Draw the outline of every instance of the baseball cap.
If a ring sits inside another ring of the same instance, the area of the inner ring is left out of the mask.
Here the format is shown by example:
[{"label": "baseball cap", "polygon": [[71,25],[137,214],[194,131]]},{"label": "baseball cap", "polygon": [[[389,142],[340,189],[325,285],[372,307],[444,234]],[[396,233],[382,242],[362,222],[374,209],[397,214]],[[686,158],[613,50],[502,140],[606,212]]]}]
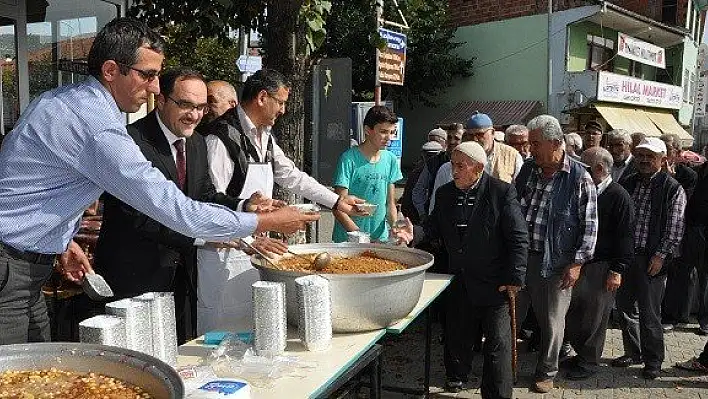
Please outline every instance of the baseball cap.
[{"label": "baseball cap", "polygon": [[662,153],[666,154],[667,150],[666,146],[664,142],[658,138],[653,137],[649,137],[642,140],[639,145],[636,146],[635,149],[644,148],[654,153]]},{"label": "baseball cap", "polygon": [[466,129],[476,129],[489,128],[493,127],[493,123],[490,117],[486,114],[476,111],[468,120],[466,124]]}]

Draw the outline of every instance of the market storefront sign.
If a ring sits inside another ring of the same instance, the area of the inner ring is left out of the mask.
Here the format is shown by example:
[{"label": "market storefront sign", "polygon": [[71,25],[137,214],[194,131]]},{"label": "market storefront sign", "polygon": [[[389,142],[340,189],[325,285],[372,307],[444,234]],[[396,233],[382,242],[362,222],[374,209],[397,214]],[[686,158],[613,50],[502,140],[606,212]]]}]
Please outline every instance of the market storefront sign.
[{"label": "market storefront sign", "polygon": [[619,31],[618,36],[618,55],[628,59],[648,65],[660,68],[665,69],[665,49],[627,35]]},{"label": "market storefront sign", "polygon": [[674,86],[657,82],[638,79],[632,77],[601,71],[598,76],[597,100],[662,108],[679,109],[682,104],[683,89],[679,86]]},{"label": "market storefront sign", "polygon": [[387,43],[383,50],[377,50],[377,67],[378,81],[385,84],[403,85],[405,74],[406,51],[407,45],[407,36],[401,33],[389,30],[383,28],[379,28],[379,33],[382,39]]}]

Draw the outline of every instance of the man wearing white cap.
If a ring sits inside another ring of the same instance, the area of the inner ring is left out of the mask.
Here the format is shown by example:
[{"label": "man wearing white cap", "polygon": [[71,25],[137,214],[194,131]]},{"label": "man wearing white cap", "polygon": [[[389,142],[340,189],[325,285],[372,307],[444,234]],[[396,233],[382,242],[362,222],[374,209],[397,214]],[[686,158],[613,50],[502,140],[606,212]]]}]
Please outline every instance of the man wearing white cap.
[{"label": "man wearing white cap", "polygon": [[419,160],[406,178],[406,184],[402,195],[400,199],[401,210],[405,216],[411,219],[416,224],[420,219],[418,213],[412,200],[412,193],[416,183],[426,163],[431,157],[444,151],[443,147],[436,141],[427,141],[421,148],[421,154]]},{"label": "man wearing white cap", "polygon": [[[465,131],[462,137],[462,142],[471,141],[475,141],[481,145],[487,155],[487,161],[485,164],[485,171],[492,176],[508,183],[512,182],[518,173],[522,166],[524,161],[520,154],[512,147],[494,139],[495,132],[491,118],[484,113],[476,112],[471,116],[467,122]],[[442,185],[452,181],[451,164],[448,162],[441,166],[436,175],[430,200],[430,205],[429,212],[431,212],[435,204],[435,192]]]},{"label": "man wearing white cap", "polygon": [[467,382],[472,363],[472,347],[482,331],[485,337],[484,362],[481,386],[482,398],[511,398],[513,382],[511,364],[511,335],[507,291],[517,292],[524,283],[528,240],[526,225],[516,198],[516,192],[513,186],[489,175],[485,170],[487,155],[479,143],[467,142],[458,145],[452,153],[453,182],[443,185],[437,192],[437,205],[423,226],[413,226],[408,219],[406,228],[394,232],[402,241],[417,243],[424,239],[440,239],[449,254],[449,269],[455,276],[447,292],[444,360],[446,371],[446,390],[456,392]]},{"label": "man wearing white cap", "polygon": [[447,147],[447,141],[448,133],[444,129],[437,127],[439,128],[432,129],[428,134],[428,142],[434,142],[440,144],[444,152]]},{"label": "man wearing white cap", "polygon": [[616,367],[627,367],[631,365],[645,363],[642,375],[645,379],[654,379],[659,376],[665,353],[663,333],[661,322],[661,305],[666,285],[666,272],[678,250],[684,231],[684,212],[686,204],[686,195],[680,184],[661,168],[666,159],[667,150],[664,142],[657,138],[646,138],[633,150],[638,172],[626,177],[621,183],[630,195],[634,204],[635,216],[634,236],[635,258],[627,273],[626,279],[627,283],[622,285],[618,291],[616,305],[622,316],[620,320],[625,354],[613,360],[612,365]]}]

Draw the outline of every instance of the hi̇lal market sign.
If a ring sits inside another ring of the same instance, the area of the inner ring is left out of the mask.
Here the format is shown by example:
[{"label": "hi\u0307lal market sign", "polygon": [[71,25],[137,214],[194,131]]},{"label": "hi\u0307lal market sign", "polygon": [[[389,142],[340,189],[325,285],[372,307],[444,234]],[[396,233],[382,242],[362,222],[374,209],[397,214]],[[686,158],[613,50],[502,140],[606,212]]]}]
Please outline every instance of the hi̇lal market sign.
[{"label": "hi\u0307lal market sign", "polygon": [[405,34],[389,30],[383,28],[379,28],[380,37],[386,41],[386,47],[382,50],[377,50],[378,68],[377,72],[379,82],[386,84],[403,85],[405,72],[407,37]]},{"label": "hi\u0307lal market sign", "polygon": [[602,101],[614,102],[632,104],[653,107],[677,109],[681,108],[683,91],[681,87],[650,81],[638,79],[632,77],[601,71],[598,77],[597,100]]}]

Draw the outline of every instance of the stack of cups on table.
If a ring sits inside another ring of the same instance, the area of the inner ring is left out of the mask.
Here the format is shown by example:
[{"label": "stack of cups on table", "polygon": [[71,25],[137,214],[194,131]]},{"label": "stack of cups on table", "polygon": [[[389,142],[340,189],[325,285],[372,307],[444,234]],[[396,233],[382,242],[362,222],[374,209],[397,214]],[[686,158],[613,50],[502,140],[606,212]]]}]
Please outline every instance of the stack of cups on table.
[{"label": "stack of cups on table", "polygon": [[329,349],[331,345],[332,335],[331,306],[329,282],[323,277],[316,275],[310,275],[295,279],[297,293],[298,311],[298,329],[299,337],[308,350],[313,351],[321,351]]},{"label": "stack of cups on table", "polygon": [[[329,283],[325,278],[315,275],[295,278],[298,318],[298,334],[300,339],[309,351],[322,351],[330,348],[332,337],[331,302]],[[257,355],[271,356],[281,354],[285,351],[287,340],[287,326],[285,288],[285,284],[280,282],[258,281],[252,285],[253,291],[254,347]]]},{"label": "stack of cups on table", "polygon": [[169,292],[151,292],[136,297],[119,300],[106,304],[106,311],[109,315],[99,315],[82,321],[79,325],[80,342],[122,347],[151,355],[172,366],[176,366],[178,349],[177,340],[174,295]]},{"label": "stack of cups on table", "polygon": [[285,351],[287,338],[286,303],[285,299],[286,291],[284,283],[265,281],[258,281],[252,284],[253,310],[254,348],[256,355],[263,356],[273,356],[281,354]]}]

